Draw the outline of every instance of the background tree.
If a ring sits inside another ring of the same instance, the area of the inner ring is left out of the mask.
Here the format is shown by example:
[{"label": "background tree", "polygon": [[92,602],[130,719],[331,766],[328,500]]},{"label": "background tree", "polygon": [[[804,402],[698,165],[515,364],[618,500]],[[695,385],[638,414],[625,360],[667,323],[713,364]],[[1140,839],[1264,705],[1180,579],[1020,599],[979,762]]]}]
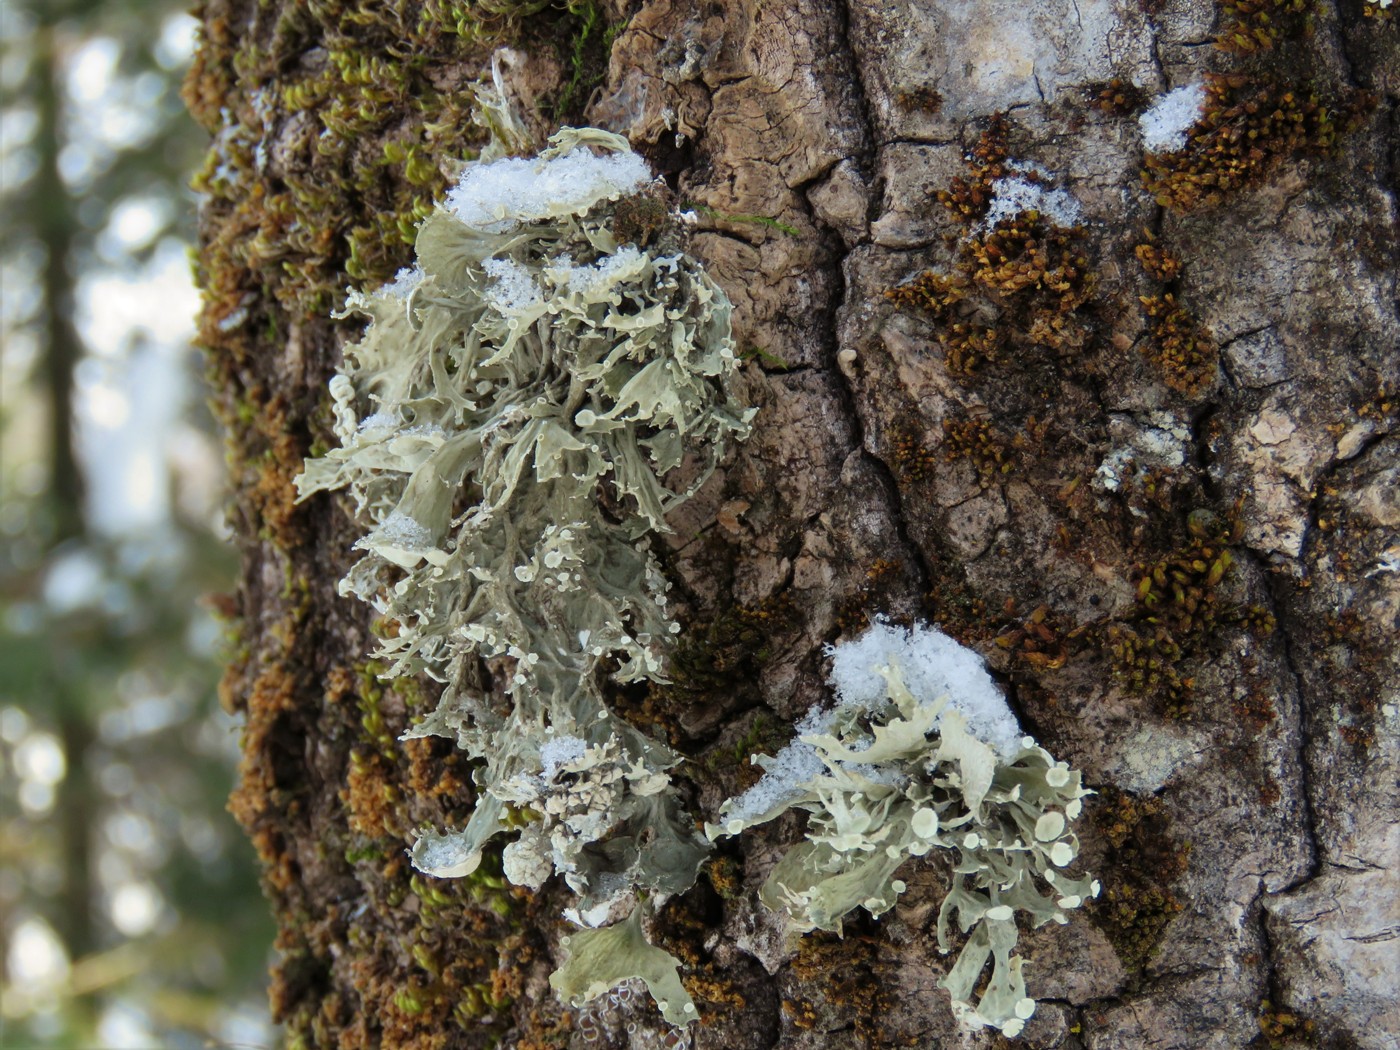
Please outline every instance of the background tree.
[{"label": "background tree", "polygon": [[0,750],[5,804],[0,822],[0,935],[4,945],[3,1041],[6,1046],[197,1045],[212,1037],[261,1036],[259,1001],[267,938],[245,849],[223,810],[233,743],[228,716],[217,709],[213,666],[221,625],[196,599],[225,583],[231,566],[216,532],[217,452],[207,414],[188,411],[196,366],[189,342],[192,299],[185,258],[194,223],[181,198],[200,143],[178,97],[179,75],[193,51],[193,20],[174,4],[46,0],[6,4],[0,28],[4,135],[0,227],[4,312],[3,408],[0,412],[0,666]]},{"label": "background tree", "polygon": [[[793,721],[827,694],[821,644],[859,631],[874,615],[931,620],[988,656],[1027,729],[1101,792],[1083,820],[1086,862],[1104,880],[1104,898],[1083,917],[1024,937],[1032,993],[1044,1003],[1023,1037],[1033,1047],[1387,1046],[1400,1006],[1386,974],[1396,888],[1394,696],[1397,569],[1395,114],[1400,43],[1379,6],[1296,3],[880,3],[414,4],[364,0],[210,0],[186,98],[215,141],[201,177],[203,326],[235,480],[244,647],[228,671],[225,694],[246,717],[236,812],[258,848],[280,930],[272,1005],[298,1046],[542,1046],[662,1039],[650,1006],[630,1000],[593,1014],[591,1038],[549,994],[566,894],[511,889],[490,862],[464,880],[415,876],[402,852],[417,826],[460,826],[474,803],[469,767],[446,741],[397,741],[432,689],[386,689],[365,656],[380,625],[334,591],[360,531],[335,499],[293,502],[303,457],[331,441],[327,380],[359,322],[331,320],[348,282],[371,289],[410,261],[415,225],[484,140],[473,106],[493,51],[504,46],[508,94],[539,143],[559,123],[588,122],[626,134],[697,220],[691,248],[733,300],[756,430],[721,476],[678,514],[666,561],[686,622],[669,686],[617,692],[615,709],[681,749],[695,813],[706,816],[754,775],[745,757],[783,746]],[[782,950],[781,923],[755,901],[776,849],[801,833],[784,820],[721,848],[692,892],[662,908],[652,935],[679,958],[701,1014],[696,1046],[738,1048],[989,1044],[955,1032],[930,927],[946,871],[915,865],[894,915]]]}]

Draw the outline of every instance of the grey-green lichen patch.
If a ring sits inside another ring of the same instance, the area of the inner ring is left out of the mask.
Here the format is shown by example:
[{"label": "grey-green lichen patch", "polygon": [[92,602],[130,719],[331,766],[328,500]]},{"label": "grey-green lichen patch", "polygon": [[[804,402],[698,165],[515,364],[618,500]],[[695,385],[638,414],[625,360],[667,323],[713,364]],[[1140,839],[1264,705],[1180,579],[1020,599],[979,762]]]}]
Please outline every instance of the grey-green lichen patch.
[{"label": "grey-green lichen patch", "polygon": [[[411,855],[418,869],[441,877],[470,874],[490,838],[524,822],[526,828],[504,853],[505,872],[517,884],[535,887],[557,872],[581,898],[575,915],[591,925],[606,920],[612,907],[638,890],[668,895],[690,887],[707,850],[679,808],[666,771],[678,760],[666,746],[610,714],[601,694],[605,668],[619,681],[662,680],[665,649],[679,627],[668,614],[667,584],[649,547],[649,534],[667,531],[665,515],[703,484],[729,443],[746,435],[750,414],[730,394],[727,381],[736,368],[727,298],[670,236],[643,248],[619,243],[611,222],[619,200],[648,190],[652,174],[623,138],[593,129],[564,129],[536,159],[506,158],[473,165],[417,233],[417,264],[371,295],[353,294],[349,306],[371,320],[331,385],[339,447],[305,465],[298,491],[346,490],[366,533],[356,546],[365,552],[339,586],[396,625],[376,655],[387,662],[386,678],[425,673],[445,684],[439,707],[407,735],[447,735],[477,760],[480,800],[464,830],[420,833]],[[496,705],[469,684],[481,659],[504,669],[509,705]]]},{"label": "grey-green lichen patch", "polygon": [[[706,826],[710,839],[737,833],[795,808],[810,813],[807,838],[787,851],[762,887],[763,902],[786,913],[795,929],[840,931],[843,917],[860,906],[877,916],[891,909],[906,885],[894,876],[904,862],[942,848],[955,855],[952,884],[938,914],[940,950],[950,951],[953,922],[969,937],[953,967],[939,984],[950,992],[955,1014],[970,1027],[994,1026],[1009,1036],[1019,1033],[1036,1005],[1026,994],[1021,958],[1010,955],[1017,941],[1016,911],[1027,912],[1033,925],[1067,921],[1065,913],[1099,892],[1098,881],[1066,873],[1079,851],[1070,825],[1079,816],[1085,794],[1080,775],[1022,735],[977,655],[928,627],[905,630],[879,622],[858,640],[832,649],[836,705],[810,713],[798,726],[799,738],[774,756],[754,756],[766,773],[751,790],[721,806],[719,823]],[[988,960],[992,974],[980,997],[975,994]]]},{"label": "grey-green lichen patch", "polygon": [[606,928],[577,931],[562,941],[569,958],[550,978],[550,984],[564,1001],[578,1008],[631,978],[639,978],[645,983],[665,1020],[678,1027],[697,1019],[696,1007],[679,980],[676,959],[667,952],[648,943],[641,927],[642,908],[638,907],[627,919]]}]

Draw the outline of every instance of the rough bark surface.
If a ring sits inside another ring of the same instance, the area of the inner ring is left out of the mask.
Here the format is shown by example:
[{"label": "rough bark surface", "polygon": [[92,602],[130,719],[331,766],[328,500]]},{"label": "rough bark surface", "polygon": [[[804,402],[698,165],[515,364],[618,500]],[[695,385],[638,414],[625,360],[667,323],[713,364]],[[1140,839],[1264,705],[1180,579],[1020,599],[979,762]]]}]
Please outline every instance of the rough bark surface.
[{"label": "rough bark surface", "polygon": [[[700,217],[692,249],[732,298],[756,429],[725,471],[677,515],[667,561],[687,622],[672,686],[616,696],[618,711],[663,733],[691,759],[681,776],[701,817],[751,779],[747,754],[785,744],[791,722],[826,695],[822,647],[880,615],[933,621],[989,658],[1028,731],[1101,792],[1082,820],[1085,863],[1104,880],[1105,899],[1061,926],[1022,935],[1031,993],[1043,1002],[1022,1040],[1032,1048],[1400,1047],[1400,814],[1396,630],[1400,612],[1400,340],[1396,277],[1400,29],[1356,5],[1264,5],[1272,29],[1250,47],[1214,47],[1250,16],[1200,0],[1024,2],[670,0],[593,9],[597,25],[549,10],[473,33],[465,4],[210,0],[190,104],[216,137],[204,211],[205,340],[230,439],[242,576],[240,640],[225,695],[246,717],[244,775],[232,806],[259,848],[282,929],[273,1003],[295,1046],[583,1046],[545,982],[558,957],[560,892],[524,895],[486,872],[466,881],[415,878],[401,854],[415,825],[460,823],[473,803],[469,771],[447,744],[395,739],[431,698],[374,682],[366,611],[335,595],[358,531],[333,499],[293,506],[290,479],[328,428],[326,382],[353,324],[328,319],[345,282],[384,280],[410,253],[392,233],[441,188],[471,140],[460,97],[505,42],[513,98],[543,136],[560,115],[625,133]],[[702,1016],[693,1045],[726,1050],[995,1045],[953,1025],[931,929],[945,875],[936,862],[913,866],[897,912],[793,945],[755,896],[779,849],[802,834],[791,817],[723,845],[694,891],[662,910],[653,936],[680,956]],[[1071,250],[1084,261],[1072,302],[1002,292],[1025,258],[994,274],[968,250],[986,232],[958,217],[998,156],[1030,164],[1079,201],[1084,219]],[[1245,145],[1191,140],[1196,173],[1145,188],[1137,113],[1154,97],[1212,72],[1230,75],[1217,104]],[[885,293],[922,273],[963,266],[980,297],[958,315],[902,307]],[[638,1006],[616,1045],[660,1046],[655,1013]],[[1192,342],[1175,343],[1149,311],[1169,293]],[[979,326],[996,351],[970,364],[957,323]],[[1331,112],[1335,137],[1295,109],[1315,95]],[[1216,178],[1232,156],[1248,167],[1236,186]],[[1277,109],[1293,137],[1258,120]]]}]

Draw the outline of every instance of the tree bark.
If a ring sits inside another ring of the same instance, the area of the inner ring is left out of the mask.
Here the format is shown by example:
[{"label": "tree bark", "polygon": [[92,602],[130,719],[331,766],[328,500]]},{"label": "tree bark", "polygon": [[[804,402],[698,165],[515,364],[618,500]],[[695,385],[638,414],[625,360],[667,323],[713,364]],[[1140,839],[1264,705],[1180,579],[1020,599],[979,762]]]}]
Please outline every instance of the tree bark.
[{"label": "tree bark", "polygon": [[[546,981],[560,957],[562,889],[527,895],[488,871],[457,881],[415,875],[402,854],[416,826],[459,826],[473,806],[470,771],[448,743],[396,739],[430,697],[375,681],[368,612],[335,593],[359,531],[335,499],[293,504],[292,476],[330,430],[326,383],[355,324],[329,319],[346,283],[375,285],[411,259],[412,224],[474,142],[462,100],[504,44],[511,98],[541,140],[558,122],[586,122],[625,134],[698,218],[691,249],[732,299],[755,433],[674,521],[666,562],[686,623],[670,686],[618,694],[615,707],[689,756],[678,777],[700,818],[752,780],[746,756],[786,744],[792,722],[828,695],[822,644],[858,633],[874,616],[934,622],[987,657],[1028,732],[1100,792],[1080,822],[1084,861],[1105,886],[1099,903],[1021,939],[1038,1013],[1021,1038],[1030,1047],[1398,1046],[1393,956],[1400,929],[1396,644],[1400,589],[1400,323],[1396,295],[1398,28],[1347,4],[1216,8],[1200,0],[983,3],[660,0],[495,17],[444,2],[210,0],[188,98],[215,138],[203,209],[204,342],[230,439],[243,644],[225,679],[225,701],[245,715],[243,777],[231,805],[258,847],[280,930],[272,1003],[296,1046],[439,1047],[584,1045]],[[733,1050],[994,1044],[953,1024],[931,928],[948,872],[936,862],[910,864],[898,909],[789,946],[756,889],[801,826],[789,817],[720,846],[695,890],[661,909],[652,937],[677,955],[701,1015],[693,1045]],[[986,199],[1018,178],[1069,194],[1079,222],[1014,217],[1031,244],[990,241]],[[1203,120],[1165,162],[1146,159],[1137,116],[1168,90],[1205,82]],[[619,1045],[659,1045],[659,1019],[642,1004],[610,1036]],[[930,271],[955,291],[952,307],[908,283]]]}]

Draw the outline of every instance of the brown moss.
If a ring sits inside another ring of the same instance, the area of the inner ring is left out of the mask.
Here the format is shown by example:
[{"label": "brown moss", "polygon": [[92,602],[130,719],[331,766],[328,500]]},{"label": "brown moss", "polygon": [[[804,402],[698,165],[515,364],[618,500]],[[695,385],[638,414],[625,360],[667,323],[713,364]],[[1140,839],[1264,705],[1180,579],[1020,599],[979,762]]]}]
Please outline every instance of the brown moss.
[{"label": "brown moss", "polygon": [[1109,80],[1088,85],[1085,89],[1085,99],[1091,107],[1106,115],[1122,117],[1136,113],[1143,109],[1147,100],[1146,92],[1140,87],[1118,77]]},{"label": "brown moss", "polygon": [[1239,54],[1251,54],[1272,49],[1282,41],[1302,38],[1312,33],[1316,0],[1223,0],[1220,4],[1220,24],[1215,43],[1218,49]]},{"label": "brown moss", "polygon": [[998,647],[1014,654],[1026,665],[1036,672],[1060,669],[1066,664],[1072,651],[1086,632],[1085,626],[1068,626],[1063,617],[1051,611],[1048,606],[1042,604],[1026,616],[1002,628],[995,640]]},{"label": "brown moss", "polygon": [[928,85],[922,85],[906,91],[896,93],[895,98],[896,104],[906,111],[927,113],[931,115],[936,114],[941,110],[944,99],[940,92]]},{"label": "brown moss", "polygon": [[670,211],[665,201],[652,194],[639,194],[625,198],[618,202],[613,219],[613,230],[619,244],[632,243],[645,248],[664,230],[671,224]]},{"label": "brown moss", "polygon": [[1198,396],[1213,383],[1218,372],[1219,348],[1213,337],[1190,312],[1180,306],[1171,292],[1162,296],[1140,297],[1144,310],[1153,321],[1150,338],[1144,345],[1143,351],[1162,373],[1163,381],[1169,388],[1188,396]]},{"label": "brown moss", "polygon": [[1278,719],[1278,711],[1272,696],[1261,689],[1254,689],[1244,698],[1235,702],[1232,706],[1233,713],[1256,734],[1262,731]]},{"label": "brown moss", "polygon": [[989,420],[977,416],[943,420],[943,440],[944,458],[950,462],[966,460],[972,464],[983,487],[989,487],[1016,468],[1017,449],[1022,443],[1001,433]]},{"label": "brown moss", "polygon": [[671,654],[671,682],[650,684],[640,702],[636,698],[620,697],[617,701],[618,710],[635,724],[654,727],[659,733],[679,734],[675,716],[676,709],[706,702],[706,698],[725,693],[731,702],[736,681],[756,682],[758,671],[771,657],[773,644],[797,622],[800,612],[791,592],[777,591],[754,607],[735,606],[704,623],[690,625]]},{"label": "brown moss", "polygon": [[995,114],[990,119],[987,127],[968,156],[968,177],[954,176],[947,188],[938,192],[935,197],[957,220],[967,225],[972,225],[984,217],[994,195],[992,185],[996,180],[1007,176],[1011,173],[1007,163],[1009,156],[1009,123],[1004,114]]},{"label": "brown moss", "polygon": [[1145,240],[1134,248],[1135,256],[1145,272],[1154,280],[1164,283],[1175,281],[1181,272],[1181,260],[1171,251],[1159,243],[1152,231],[1144,231]]},{"label": "brown moss", "polygon": [[1258,1018],[1260,1037],[1250,1046],[1266,1048],[1270,1050],[1291,1050],[1295,1048],[1320,1046],[1316,1025],[1311,1019],[1281,1007],[1276,1008],[1270,1001],[1266,1000],[1259,1005]]},{"label": "brown moss", "polygon": [[402,835],[405,829],[398,826],[396,816],[397,804],[400,800],[397,790],[387,777],[384,761],[378,753],[357,749],[351,751],[347,784],[338,795],[348,811],[348,826],[354,832],[376,838]]},{"label": "brown moss", "polygon": [[1092,811],[1092,824],[1107,847],[1099,873],[1104,888],[1100,898],[1089,907],[1092,918],[1104,931],[1128,972],[1140,972],[1158,945],[1167,926],[1185,907],[1168,888],[1185,872],[1191,846],[1173,843],[1161,800],[1153,796],[1139,797],[1108,787]]},{"label": "brown moss", "polygon": [[914,429],[906,424],[896,424],[891,430],[887,443],[887,458],[898,480],[905,485],[917,484],[931,477],[936,469],[938,458]]},{"label": "brown moss", "polygon": [[741,895],[743,888],[743,874],[740,865],[733,858],[721,856],[712,858],[704,871],[711,885],[722,900],[735,900]]},{"label": "brown moss", "polygon": [[681,964],[681,982],[695,1000],[701,1026],[714,1024],[722,1015],[746,1007],[746,1000],[735,980],[713,960],[705,946],[720,915],[715,898],[703,893],[692,892],[669,902],[659,913],[654,931],[656,944],[672,954]]},{"label": "brown moss", "polygon": [[1201,119],[1190,130],[1183,150],[1147,155],[1143,183],[1159,204],[1183,212],[1220,205],[1235,192],[1263,181],[1281,161],[1292,156],[1332,154],[1342,137],[1355,128],[1377,103],[1373,96],[1356,90],[1333,95],[1308,84],[1255,78],[1241,74],[1207,74],[1206,99]]},{"label": "brown moss", "polygon": [[836,624],[844,635],[852,636],[865,630],[870,625],[872,614],[890,608],[891,600],[906,575],[906,567],[902,561],[895,559],[878,559],[866,570],[865,577],[856,593],[849,595],[839,605],[835,616]]},{"label": "brown moss", "polygon": [[878,938],[848,933],[844,938],[818,931],[803,937],[791,965],[793,974],[804,986],[817,992],[817,997],[797,999],[782,1005],[799,1027],[816,1028],[819,1024],[826,1029],[849,1026],[862,1046],[870,1049],[914,1045],[918,1040],[893,1033],[887,1024],[894,1007],[888,963],[882,958],[882,943]]},{"label": "brown moss", "polygon": [[[1089,334],[1078,312],[1091,297],[1095,283],[1083,245],[1084,229],[1060,227],[1032,210],[999,222],[993,229],[975,233],[959,242],[957,260],[948,272],[927,271],[885,293],[887,299],[899,309],[914,311],[930,320],[950,371],[968,377],[996,364],[1024,368],[1033,365],[1046,349],[1070,356],[1084,347]],[[961,196],[981,197],[969,189]]]}]

